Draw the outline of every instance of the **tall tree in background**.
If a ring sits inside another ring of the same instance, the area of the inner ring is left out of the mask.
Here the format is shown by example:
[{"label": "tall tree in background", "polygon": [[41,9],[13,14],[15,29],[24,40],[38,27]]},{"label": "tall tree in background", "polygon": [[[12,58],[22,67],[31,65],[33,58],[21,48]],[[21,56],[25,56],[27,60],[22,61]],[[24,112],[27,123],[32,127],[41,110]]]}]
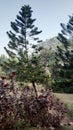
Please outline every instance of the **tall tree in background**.
[{"label": "tall tree in background", "polygon": [[13,29],[13,33],[12,31],[7,32],[8,35],[10,39],[9,44],[8,43],[9,51],[5,46],[5,49],[11,58],[12,57],[18,57],[16,58],[21,59],[22,56],[25,57],[26,62],[28,59],[28,49],[31,44],[31,42],[32,38],[34,40],[38,40],[38,38],[34,37],[37,35],[41,33],[43,31],[38,31],[38,28],[34,26],[34,21],[35,23],[36,19],[32,19],[32,12],[33,12],[30,6],[29,5],[26,5],[22,6],[21,11],[19,11],[19,16],[18,14],[15,20],[15,22],[11,22],[11,28]]},{"label": "tall tree in background", "polygon": [[[30,6],[28,5],[24,5],[19,12],[19,16],[18,14],[15,20],[15,22],[11,22],[11,28],[14,30],[12,31],[7,32],[8,35],[10,40],[8,44],[8,48],[5,47],[6,52],[8,53],[9,57],[13,58],[17,58],[18,62],[18,63],[15,64],[16,68],[17,78],[21,81],[25,81],[30,82],[32,83],[34,88],[35,88],[35,83],[39,82],[43,83],[44,80],[46,83],[47,76],[46,78],[45,71],[43,64],[40,63],[40,56],[39,58],[38,53],[41,49],[41,47],[39,48],[38,49],[36,44],[33,44],[35,41],[40,42],[39,38],[37,37],[35,37],[43,31],[38,31],[38,29],[39,28],[35,27],[34,23],[36,20],[37,19],[32,19],[32,12],[33,12]],[[30,56],[31,49],[29,48],[33,48],[34,50],[31,54]],[[34,41],[32,44],[33,39]]]},{"label": "tall tree in background", "polygon": [[60,91],[69,93],[73,93],[73,48],[71,48],[73,43],[72,39],[73,41],[73,16],[70,16],[67,25],[66,25],[62,23],[61,24],[62,29],[60,34],[59,32],[58,39],[60,40],[63,45],[62,47],[57,47],[56,58],[56,63],[54,67],[53,75],[54,81],[54,87],[55,85],[54,90],[56,91]]}]

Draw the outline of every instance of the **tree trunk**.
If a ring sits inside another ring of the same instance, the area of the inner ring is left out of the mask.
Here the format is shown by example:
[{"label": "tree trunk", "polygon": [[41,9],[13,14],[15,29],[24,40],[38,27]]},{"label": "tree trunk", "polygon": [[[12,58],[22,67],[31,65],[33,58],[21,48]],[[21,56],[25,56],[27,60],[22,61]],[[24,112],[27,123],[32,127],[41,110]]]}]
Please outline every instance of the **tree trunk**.
[{"label": "tree trunk", "polygon": [[33,87],[36,95],[36,100],[38,97],[37,91],[36,87],[35,82],[32,82]]}]

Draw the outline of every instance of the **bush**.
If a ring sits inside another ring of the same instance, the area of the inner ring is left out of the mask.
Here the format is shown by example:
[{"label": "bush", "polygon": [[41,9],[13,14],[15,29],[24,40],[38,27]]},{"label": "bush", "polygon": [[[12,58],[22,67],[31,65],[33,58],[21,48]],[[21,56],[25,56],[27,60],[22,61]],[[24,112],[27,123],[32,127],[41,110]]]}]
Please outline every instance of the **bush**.
[{"label": "bush", "polygon": [[14,130],[20,127],[20,129],[27,127],[38,127],[36,126],[44,127],[55,126],[55,127],[60,125],[61,120],[63,119],[66,112],[66,108],[64,107],[63,103],[60,102],[59,99],[57,99],[53,96],[52,91],[51,89],[45,90],[41,90],[38,94],[37,98],[36,98],[34,89],[31,87],[27,86],[22,89],[19,96],[19,92],[17,88],[15,87],[17,87],[14,83],[14,78],[15,74],[13,72],[10,76],[10,81],[9,83],[5,83],[5,77],[1,77],[2,79],[0,81],[0,129],[5,130],[9,130],[7,129],[13,130],[14,128]]},{"label": "bush", "polygon": [[33,94],[29,94],[29,92],[33,93],[32,92],[30,88],[28,89],[24,89],[24,91],[22,93],[21,100],[23,100],[22,105],[24,108],[24,110],[27,116],[26,117],[27,119],[25,120],[28,120],[30,126],[34,126],[36,127],[38,125],[42,127],[47,126],[45,127],[52,126],[59,126],[61,121],[64,117],[65,112],[66,114],[66,109],[63,104],[63,103],[60,102],[58,98],[57,100],[54,96],[53,97],[52,90],[49,90],[40,92],[39,96],[37,97],[37,101],[34,95]]}]

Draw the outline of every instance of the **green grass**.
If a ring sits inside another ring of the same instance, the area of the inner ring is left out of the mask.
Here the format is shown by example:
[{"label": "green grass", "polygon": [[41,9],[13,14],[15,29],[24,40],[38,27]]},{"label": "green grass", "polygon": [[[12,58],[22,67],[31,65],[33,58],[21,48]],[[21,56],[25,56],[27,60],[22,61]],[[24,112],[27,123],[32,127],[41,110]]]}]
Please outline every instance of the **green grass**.
[{"label": "green grass", "polygon": [[67,115],[70,120],[73,121],[73,104],[69,103],[67,104],[66,105],[67,109],[68,107],[68,111]]}]

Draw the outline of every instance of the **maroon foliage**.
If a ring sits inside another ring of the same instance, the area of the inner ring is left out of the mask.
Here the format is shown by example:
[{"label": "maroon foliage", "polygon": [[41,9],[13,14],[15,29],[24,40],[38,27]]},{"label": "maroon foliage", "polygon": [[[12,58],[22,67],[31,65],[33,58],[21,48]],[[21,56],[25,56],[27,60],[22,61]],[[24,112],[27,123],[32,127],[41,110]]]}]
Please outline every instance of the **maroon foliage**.
[{"label": "maroon foliage", "polygon": [[29,89],[30,90],[26,89],[28,90],[24,90],[22,93],[21,97],[20,97],[22,104],[23,107],[26,115],[26,119],[28,123],[29,121],[30,126],[37,126],[37,125],[49,127],[47,126],[59,126],[60,124],[60,123],[64,117],[65,112],[66,114],[66,109],[63,104],[64,103],[62,103],[57,99],[54,97],[51,90],[44,91],[41,93],[39,93],[39,95],[36,100],[35,95],[35,93]]},{"label": "maroon foliage", "polygon": [[37,98],[36,98],[34,89],[28,86],[25,87],[21,90],[23,91],[19,91],[17,87],[14,82],[14,79],[15,73],[13,73],[10,75],[14,77],[10,78],[10,83],[8,80],[8,83],[5,83],[5,78],[2,78],[2,80],[0,80],[0,129],[6,130],[10,129],[11,130],[16,129],[16,126],[17,122],[20,122],[21,125],[23,121],[24,123],[25,124],[21,126],[21,128],[29,126],[29,127],[33,126],[37,127],[38,125],[42,127],[47,126],[45,127],[54,126],[59,126],[62,119],[63,119],[66,112],[66,108],[64,107],[63,103],[60,102],[58,98],[57,100],[53,95],[52,90],[50,89],[46,91],[45,90],[38,92],[38,94]]}]

